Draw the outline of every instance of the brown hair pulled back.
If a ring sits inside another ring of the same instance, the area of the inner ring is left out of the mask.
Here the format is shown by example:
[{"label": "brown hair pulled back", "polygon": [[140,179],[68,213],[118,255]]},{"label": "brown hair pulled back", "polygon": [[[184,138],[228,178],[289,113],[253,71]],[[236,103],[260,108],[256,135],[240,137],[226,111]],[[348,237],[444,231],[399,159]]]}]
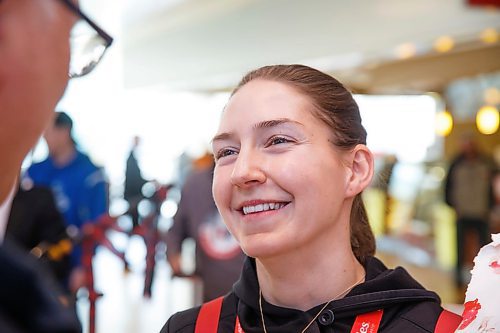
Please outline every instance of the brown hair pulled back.
[{"label": "brown hair pulled back", "polygon": [[[333,142],[336,147],[345,150],[353,149],[358,144],[366,144],[366,132],[361,123],[361,119],[358,107],[351,93],[338,81],[332,77],[318,70],[302,65],[274,65],[259,68],[245,75],[232,93],[234,95],[239,89],[252,80],[259,79],[269,80],[283,83],[292,87],[309,98],[314,106],[315,115],[331,128],[333,135]],[[357,259],[363,264],[367,256],[372,256],[375,251],[375,240],[360,193],[354,199],[350,219],[350,227],[351,247]]]}]

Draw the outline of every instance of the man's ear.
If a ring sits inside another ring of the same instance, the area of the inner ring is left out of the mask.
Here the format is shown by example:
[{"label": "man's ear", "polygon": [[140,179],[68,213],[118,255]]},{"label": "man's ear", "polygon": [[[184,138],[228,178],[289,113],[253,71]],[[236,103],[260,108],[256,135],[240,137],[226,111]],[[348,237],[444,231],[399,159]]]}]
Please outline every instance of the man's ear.
[{"label": "man's ear", "polygon": [[374,172],[373,155],[369,149],[363,144],[358,144],[350,153],[351,160],[350,167],[351,171],[347,186],[346,193],[347,197],[353,197],[364,190],[371,182]]}]

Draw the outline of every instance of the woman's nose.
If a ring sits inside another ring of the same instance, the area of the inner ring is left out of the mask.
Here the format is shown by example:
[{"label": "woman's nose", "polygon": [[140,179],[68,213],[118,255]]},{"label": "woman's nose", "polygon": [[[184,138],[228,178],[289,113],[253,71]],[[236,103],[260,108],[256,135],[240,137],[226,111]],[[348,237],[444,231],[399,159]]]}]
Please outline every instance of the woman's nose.
[{"label": "woman's nose", "polygon": [[266,180],[266,175],[263,169],[263,164],[257,153],[250,151],[246,151],[240,150],[235,163],[231,176],[231,183],[236,186],[243,188],[248,187],[265,182]]}]

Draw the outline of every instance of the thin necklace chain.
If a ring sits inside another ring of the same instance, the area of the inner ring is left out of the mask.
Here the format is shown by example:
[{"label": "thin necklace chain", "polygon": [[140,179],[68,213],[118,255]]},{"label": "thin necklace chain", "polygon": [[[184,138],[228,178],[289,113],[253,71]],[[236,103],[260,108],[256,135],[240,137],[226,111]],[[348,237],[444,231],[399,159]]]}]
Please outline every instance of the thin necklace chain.
[{"label": "thin necklace chain", "polygon": [[[329,304],[333,301],[341,297],[346,295],[349,292],[356,286],[362,282],[365,278],[365,274],[363,274],[363,276],[352,285],[337,295],[332,299],[326,303],[314,317],[308,324],[300,333],[304,333],[312,324]],[[264,333],[267,333],[262,306],[262,293],[260,287],[259,289],[259,307],[261,318]]]}]

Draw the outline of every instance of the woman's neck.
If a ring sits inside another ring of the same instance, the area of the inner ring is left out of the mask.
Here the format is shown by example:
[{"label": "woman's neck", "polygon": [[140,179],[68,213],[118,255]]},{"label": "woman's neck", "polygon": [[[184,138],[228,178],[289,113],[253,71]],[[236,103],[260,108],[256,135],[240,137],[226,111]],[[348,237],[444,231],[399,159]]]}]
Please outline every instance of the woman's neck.
[{"label": "woman's neck", "polygon": [[[339,237],[338,231],[333,231],[337,234],[334,238],[326,232],[322,236],[326,241],[319,241],[306,247],[300,247],[297,251],[270,258],[256,258],[257,272],[259,283],[263,297],[270,303],[279,306],[297,309],[305,311],[331,300],[343,297],[354,286],[363,281],[365,272],[363,267],[357,260],[352,252],[349,237]],[[341,239],[345,239],[342,243]]]}]

